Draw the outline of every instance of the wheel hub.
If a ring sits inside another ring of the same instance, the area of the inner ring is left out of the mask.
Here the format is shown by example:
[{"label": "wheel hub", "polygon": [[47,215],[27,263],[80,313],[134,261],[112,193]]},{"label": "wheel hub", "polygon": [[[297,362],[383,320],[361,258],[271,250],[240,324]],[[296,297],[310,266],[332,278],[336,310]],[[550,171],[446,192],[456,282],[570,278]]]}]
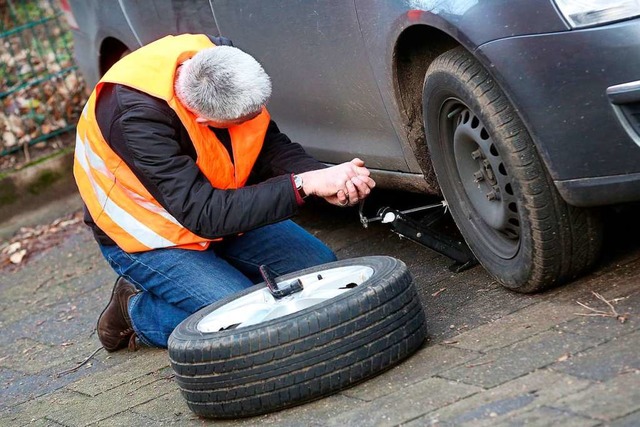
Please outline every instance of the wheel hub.
[{"label": "wheel hub", "polygon": [[480,119],[471,110],[458,104],[448,111],[458,111],[453,119],[452,134],[452,140],[456,167],[465,193],[473,209],[485,225],[484,236],[503,256],[509,257],[516,253],[520,234],[520,225],[517,205],[512,183],[496,145]]}]

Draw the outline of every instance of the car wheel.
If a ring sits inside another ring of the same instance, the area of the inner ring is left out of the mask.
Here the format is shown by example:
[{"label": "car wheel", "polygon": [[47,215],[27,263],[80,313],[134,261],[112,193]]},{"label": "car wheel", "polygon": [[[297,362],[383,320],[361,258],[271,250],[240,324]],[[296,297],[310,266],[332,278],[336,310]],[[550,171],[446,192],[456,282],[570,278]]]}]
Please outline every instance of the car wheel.
[{"label": "car wheel", "polygon": [[192,411],[203,417],[223,418],[252,416],[299,404],[331,394],[366,379],[396,364],[417,350],[426,337],[425,316],[410,275],[405,264],[392,257],[364,257],[333,262],[280,277],[276,280],[279,285],[301,282],[304,290],[279,299],[275,299],[263,283],[204,308],[183,321],[171,334],[168,345],[171,365],[182,393]]},{"label": "car wheel", "polygon": [[508,288],[522,292],[535,292],[574,278],[590,266],[597,257],[601,242],[601,225],[595,211],[568,206],[561,198],[544,166],[529,134],[515,110],[497,84],[477,60],[463,48],[456,48],[436,58],[427,71],[423,88],[423,113],[428,147],[441,190],[449,205],[453,217],[470,248],[487,271]]}]

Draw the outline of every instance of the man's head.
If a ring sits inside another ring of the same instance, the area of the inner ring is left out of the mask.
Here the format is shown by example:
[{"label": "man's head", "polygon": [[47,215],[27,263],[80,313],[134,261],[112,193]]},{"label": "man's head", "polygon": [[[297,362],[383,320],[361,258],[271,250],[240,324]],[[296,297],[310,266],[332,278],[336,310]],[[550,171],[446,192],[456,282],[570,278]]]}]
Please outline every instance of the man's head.
[{"label": "man's head", "polygon": [[258,115],[271,94],[271,83],[269,77],[259,63],[250,55],[236,48],[229,46],[219,46],[202,50],[180,67],[175,83],[175,91],[180,102],[197,116],[199,122],[217,127],[227,127],[239,124]]}]

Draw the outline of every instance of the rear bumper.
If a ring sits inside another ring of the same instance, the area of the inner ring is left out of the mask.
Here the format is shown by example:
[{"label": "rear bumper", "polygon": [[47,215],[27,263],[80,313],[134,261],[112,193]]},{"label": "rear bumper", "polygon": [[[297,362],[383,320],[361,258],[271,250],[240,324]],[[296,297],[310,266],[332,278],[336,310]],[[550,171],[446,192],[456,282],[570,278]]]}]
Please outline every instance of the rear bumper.
[{"label": "rear bumper", "polygon": [[637,87],[640,65],[640,18],[625,22],[582,30],[508,38],[488,43],[480,47],[477,52],[492,71],[523,119],[561,195],[568,203],[578,206],[595,206],[640,200],[640,83]]}]

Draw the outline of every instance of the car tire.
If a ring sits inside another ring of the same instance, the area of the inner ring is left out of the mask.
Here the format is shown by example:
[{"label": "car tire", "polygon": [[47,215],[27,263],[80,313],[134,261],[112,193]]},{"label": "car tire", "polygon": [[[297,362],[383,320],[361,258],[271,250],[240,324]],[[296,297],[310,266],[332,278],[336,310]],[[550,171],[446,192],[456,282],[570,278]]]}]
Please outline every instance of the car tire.
[{"label": "car tire", "polygon": [[[405,263],[390,257],[364,257],[333,262],[280,277],[276,281],[280,283],[301,278],[309,305],[296,312],[243,327],[235,324],[238,314],[249,324],[256,320],[248,311],[262,312],[253,302],[277,305],[263,283],[206,307],[184,320],[172,333],[168,343],[170,362],[175,374],[175,378],[190,409],[199,416],[214,418],[229,418],[253,416],[296,405],[331,394],[362,381],[395,365],[418,349],[426,337],[425,315]],[[295,294],[282,300],[289,305],[296,298]],[[323,300],[320,296],[329,297],[336,292],[340,294]],[[300,296],[295,304],[304,305]]]},{"label": "car tire", "polygon": [[519,292],[536,292],[575,278],[593,264],[598,255],[602,239],[602,228],[597,211],[572,207],[561,198],[543,164],[530,135],[519,116],[497,83],[480,63],[460,46],[437,57],[428,68],[423,87],[423,110],[427,144],[441,190],[451,210],[452,215],[468,245],[485,269],[506,287]]}]

